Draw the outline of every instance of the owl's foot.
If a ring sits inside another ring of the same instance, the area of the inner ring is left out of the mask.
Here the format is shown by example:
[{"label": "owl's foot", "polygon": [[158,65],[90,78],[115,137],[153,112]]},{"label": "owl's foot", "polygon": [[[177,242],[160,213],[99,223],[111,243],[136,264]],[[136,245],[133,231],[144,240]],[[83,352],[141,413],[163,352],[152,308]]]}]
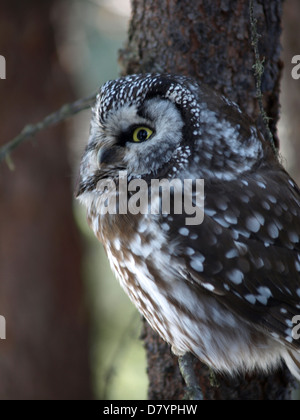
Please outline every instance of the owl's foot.
[{"label": "owl's foot", "polygon": [[185,395],[183,399],[194,400],[204,400],[203,395],[198,383],[197,378],[193,369],[193,360],[194,356],[190,353],[186,353],[178,358],[180,372],[187,386]]}]

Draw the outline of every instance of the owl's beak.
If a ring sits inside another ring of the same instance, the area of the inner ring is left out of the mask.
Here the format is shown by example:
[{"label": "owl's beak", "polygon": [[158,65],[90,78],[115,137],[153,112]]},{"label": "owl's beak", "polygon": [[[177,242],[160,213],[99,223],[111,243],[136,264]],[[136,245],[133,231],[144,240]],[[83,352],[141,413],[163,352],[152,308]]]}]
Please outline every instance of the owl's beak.
[{"label": "owl's beak", "polygon": [[103,147],[99,150],[98,155],[98,162],[100,165],[113,163],[115,160],[116,151],[112,148],[107,148]]}]

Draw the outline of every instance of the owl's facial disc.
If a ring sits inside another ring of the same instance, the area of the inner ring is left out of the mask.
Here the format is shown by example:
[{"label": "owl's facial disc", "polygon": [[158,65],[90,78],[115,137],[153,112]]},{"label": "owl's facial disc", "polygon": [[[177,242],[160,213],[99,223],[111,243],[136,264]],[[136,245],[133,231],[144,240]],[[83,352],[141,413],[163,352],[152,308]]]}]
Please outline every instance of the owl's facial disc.
[{"label": "owl's facial disc", "polygon": [[162,165],[171,159],[182,139],[182,129],[184,125],[181,115],[179,111],[174,104],[167,100],[163,100],[158,98],[153,98],[145,101],[138,109],[135,105],[128,106],[124,106],[108,114],[107,118],[103,125],[98,127],[98,131],[96,135],[92,133],[93,138],[98,138],[96,161],[99,169],[103,170],[108,167],[106,166],[125,169],[132,175],[139,176],[157,172]]}]

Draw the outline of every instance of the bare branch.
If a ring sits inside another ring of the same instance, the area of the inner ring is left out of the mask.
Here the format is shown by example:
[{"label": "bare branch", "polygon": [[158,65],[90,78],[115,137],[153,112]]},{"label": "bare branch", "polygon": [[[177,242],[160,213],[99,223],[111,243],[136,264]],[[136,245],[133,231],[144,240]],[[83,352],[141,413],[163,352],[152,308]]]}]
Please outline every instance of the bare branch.
[{"label": "bare branch", "polygon": [[11,152],[21,144],[27,140],[33,137],[39,132],[51,126],[55,125],[87,108],[91,107],[94,103],[96,98],[97,93],[93,93],[93,94],[87,97],[78,100],[72,103],[67,104],[63,105],[60,109],[53,113],[47,116],[41,121],[36,124],[32,124],[26,125],[19,135],[7,143],[3,145],[0,149],[0,162],[5,159],[9,161],[9,156]]}]

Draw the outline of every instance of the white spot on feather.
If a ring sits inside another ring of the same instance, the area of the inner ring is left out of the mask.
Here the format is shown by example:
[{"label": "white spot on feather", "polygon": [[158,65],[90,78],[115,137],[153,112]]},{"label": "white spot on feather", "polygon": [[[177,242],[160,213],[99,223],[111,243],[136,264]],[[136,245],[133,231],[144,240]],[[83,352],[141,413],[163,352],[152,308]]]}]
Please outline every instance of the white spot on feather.
[{"label": "white spot on feather", "polygon": [[215,289],[215,288],[212,284],[208,283],[201,283],[201,285],[205,288],[210,291],[214,291]]},{"label": "white spot on feather", "polygon": [[180,228],[178,231],[180,235],[184,236],[188,236],[189,234],[189,230],[187,228],[183,227],[184,228]]},{"label": "white spot on feather", "polygon": [[248,217],[246,220],[246,227],[252,232],[257,233],[259,230],[261,225],[260,224],[256,217],[252,216],[253,217]]},{"label": "white spot on feather", "polygon": [[232,282],[237,285],[241,284],[244,278],[244,274],[240,270],[236,269],[232,269],[231,271],[227,271],[227,273],[226,274],[228,279]]}]

